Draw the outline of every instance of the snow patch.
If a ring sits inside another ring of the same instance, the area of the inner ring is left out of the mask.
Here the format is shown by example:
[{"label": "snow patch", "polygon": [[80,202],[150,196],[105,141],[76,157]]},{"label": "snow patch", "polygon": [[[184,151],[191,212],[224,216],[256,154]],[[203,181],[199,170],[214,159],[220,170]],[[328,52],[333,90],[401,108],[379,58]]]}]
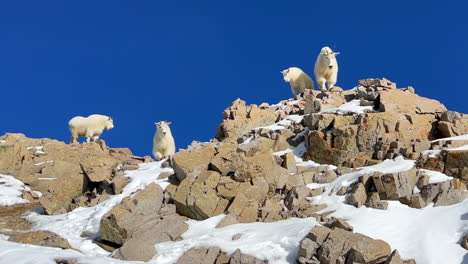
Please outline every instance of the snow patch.
[{"label": "snow patch", "polygon": [[98,235],[101,217],[115,206],[120,203],[122,199],[130,195],[152,183],[158,183],[164,190],[169,184],[168,179],[157,179],[161,172],[173,172],[172,168],[161,168],[162,161],[157,162],[140,164],[139,169],[125,172],[125,176],[130,178],[131,182],[124,188],[121,194],[114,195],[104,202],[92,207],[80,207],[68,213],[59,215],[43,215],[33,212],[26,216],[26,219],[32,222],[34,230],[46,230],[54,232],[68,240],[71,246],[79,250],[85,254],[94,256],[101,255],[108,255],[109,253],[95,244],[88,238],[84,238],[80,237],[81,233],[88,232]]},{"label": "snow patch", "polygon": [[453,177],[447,176],[447,175],[440,172],[424,169],[420,169],[420,171],[424,172],[428,177],[429,175],[429,184],[441,183],[442,182],[448,181],[453,179]]},{"label": "snow patch", "polygon": [[[259,259],[266,259],[272,264],[296,263],[299,243],[311,229],[313,226],[317,225],[315,218],[292,218],[285,220],[269,223],[258,223],[236,224],[221,228],[214,228],[226,215],[221,215],[201,221],[188,220],[189,230],[182,235],[183,240],[175,242],[166,242],[155,245],[158,254],[149,262],[154,263],[163,264],[176,263],[178,258],[186,251],[193,247],[205,247],[217,246],[223,251],[231,255],[238,247],[245,254],[251,255]],[[240,238],[236,240],[232,240],[233,236],[240,233]]]},{"label": "snow patch", "polygon": [[351,113],[356,114],[361,114],[367,112],[373,112],[373,106],[360,106],[360,100],[356,99],[355,99],[336,108],[332,108],[319,112],[322,113],[330,113],[347,114]]},{"label": "snow patch", "polygon": [[29,187],[25,186],[23,182],[17,179],[12,176],[0,174],[0,206],[11,206],[16,204],[29,203],[29,201],[25,199],[21,198],[22,194],[22,191],[29,191]]},{"label": "snow patch", "polygon": [[451,141],[466,141],[464,140],[468,141],[468,134],[464,134],[466,135],[462,135],[453,137],[437,139],[430,142],[448,141],[450,140]]}]

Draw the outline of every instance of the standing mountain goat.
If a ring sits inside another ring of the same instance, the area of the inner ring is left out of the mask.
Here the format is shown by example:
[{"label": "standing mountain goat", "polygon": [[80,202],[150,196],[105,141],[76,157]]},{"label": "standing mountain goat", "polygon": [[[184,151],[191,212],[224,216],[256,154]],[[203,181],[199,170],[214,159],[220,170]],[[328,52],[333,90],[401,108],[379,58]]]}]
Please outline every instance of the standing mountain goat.
[{"label": "standing mountain goat", "polygon": [[77,143],[77,139],[80,137],[86,137],[86,142],[89,143],[91,138],[96,141],[102,133],[104,129],[110,130],[114,127],[112,118],[107,116],[96,114],[94,114],[87,117],[77,116],[71,119],[68,124],[71,135],[70,143],[72,144]]},{"label": "standing mountain goat", "polygon": [[338,64],[336,58],[336,56],[340,54],[339,52],[334,52],[327,46],[322,48],[320,53],[317,58],[315,65],[314,72],[317,83],[319,87],[322,91],[326,91],[327,89],[325,85],[325,81],[328,85],[328,89],[331,89],[335,85],[337,81],[338,71]]},{"label": "standing mountain goat", "polygon": [[154,124],[158,127],[157,128],[153,141],[153,155],[156,159],[160,160],[171,156],[175,154],[175,143],[169,126],[172,123],[163,121]]},{"label": "standing mountain goat", "polygon": [[313,90],[314,88],[314,84],[311,78],[304,72],[299,68],[295,67],[291,67],[287,69],[280,72],[283,74],[284,81],[288,82],[290,83],[292,92],[294,96],[298,93],[296,92],[304,93],[305,89],[309,89]]}]

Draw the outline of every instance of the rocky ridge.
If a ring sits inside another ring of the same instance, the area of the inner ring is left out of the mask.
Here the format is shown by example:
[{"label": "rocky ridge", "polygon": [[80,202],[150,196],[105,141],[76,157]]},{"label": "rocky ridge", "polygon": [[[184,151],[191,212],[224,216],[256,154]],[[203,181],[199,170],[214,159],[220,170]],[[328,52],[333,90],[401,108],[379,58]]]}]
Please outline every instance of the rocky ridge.
[{"label": "rocky ridge", "polygon": [[[154,244],[180,240],[188,228],[186,219],[203,220],[221,214],[227,214],[216,228],[240,223],[273,222],[294,217],[314,217],[324,226],[316,226],[301,243],[297,262],[302,263],[408,263],[385,242],[352,232],[352,227],[343,220],[330,217],[324,204],[314,202],[314,197],[334,194],[344,196],[347,203],[356,207],[364,206],[383,210],[387,209],[388,201],[395,200],[414,208],[423,208],[431,203],[435,206],[446,206],[462,202],[467,196],[466,186],[468,179],[468,150],[456,149],[468,141],[434,140],[468,134],[468,115],[449,111],[440,102],[418,96],[412,87],[397,89],[396,84],[384,79],[368,79],[359,81],[356,88],[346,91],[336,87],[330,92],[308,91],[303,95],[275,104],[248,105],[238,98],[225,110],[214,139],[209,142],[194,142],[187,148],[176,153],[168,166],[173,166],[174,174],[159,175],[170,183],[164,190],[158,184],[151,184],[132,196],[127,197],[102,217],[100,228],[101,236],[95,239],[98,244],[111,251],[116,259],[148,261],[157,253]],[[123,171],[137,169],[139,164],[152,161],[149,157],[136,157],[127,149],[109,149],[104,143],[73,146],[49,139],[29,139],[20,134],[8,134],[0,138],[0,173],[16,176],[36,192],[24,192],[23,197],[43,207],[46,214],[61,214],[82,206],[93,206],[120,192],[128,182]],[[378,164],[384,160],[398,157],[416,160],[416,168],[397,173],[371,173],[363,175],[353,184],[334,190],[326,190],[326,185],[361,167]],[[266,263],[237,251],[230,256],[218,248],[191,248],[181,256],[178,263]],[[438,171],[454,177],[441,182],[431,183],[432,171]],[[66,248],[71,247],[65,243],[52,242],[46,245]],[[19,243],[25,238],[3,232]],[[27,230],[30,226],[26,225],[20,230]],[[31,209],[21,209],[21,214]],[[40,240],[34,244],[45,245]],[[50,235],[42,233],[38,237]]]}]

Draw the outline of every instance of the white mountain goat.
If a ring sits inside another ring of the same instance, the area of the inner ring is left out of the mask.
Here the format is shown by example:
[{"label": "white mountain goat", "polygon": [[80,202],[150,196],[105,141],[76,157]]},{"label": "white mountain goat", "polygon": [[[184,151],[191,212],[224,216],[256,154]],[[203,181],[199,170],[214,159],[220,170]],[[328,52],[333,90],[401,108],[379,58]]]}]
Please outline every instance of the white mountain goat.
[{"label": "white mountain goat", "polygon": [[160,160],[171,156],[175,154],[175,142],[170,129],[169,126],[172,123],[170,122],[161,121],[156,123],[157,129],[153,141],[153,155],[156,159]]},{"label": "white mountain goat", "polygon": [[322,48],[320,53],[317,58],[315,65],[314,72],[317,83],[319,87],[323,92],[327,90],[325,83],[329,84],[328,85],[328,89],[331,89],[335,85],[337,81],[338,71],[338,64],[336,58],[336,56],[340,54],[339,52],[334,52],[327,46]]},{"label": "white mountain goat", "polygon": [[295,67],[291,67],[287,69],[280,72],[283,74],[284,81],[289,82],[291,86],[291,90],[294,96],[298,93],[296,92],[304,93],[305,89],[309,89],[313,90],[314,88],[314,84],[312,80],[309,75],[308,75],[299,68]]},{"label": "white mountain goat", "polygon": [[70,143],[73,144],[77,143],[77,139],[80,137],[86,137],[86,143],[87,141],[89,144],[91,137],[95,143],[96,139],[97,140],[102,133],[104,129],[111,130],[114,126],[112,117],[105,116],[105,115],[94,114],[87,117],[77,116],[71,119],[68,124],[69,128],[71,134]]}]

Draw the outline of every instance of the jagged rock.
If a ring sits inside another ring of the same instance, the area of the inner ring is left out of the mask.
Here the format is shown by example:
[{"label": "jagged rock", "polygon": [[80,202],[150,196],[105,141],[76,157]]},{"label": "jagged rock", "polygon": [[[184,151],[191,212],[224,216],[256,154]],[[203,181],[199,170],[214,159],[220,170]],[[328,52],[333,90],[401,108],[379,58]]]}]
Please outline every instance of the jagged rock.
[{"label": "jagged rock", "polygon": [[[226,182],[225,177],[220,177],[219,173],[214,171],[203,171],[193,183],[189,178],[184,179],[174,191],[172,187],[168,188],[168,191],[176,206],[179,214],[195,219],[201,220],[223,213],[226,209],[229,203],[229,200],[222,198],[228,196],[225,192],[219,196],[215,188],[219,185],[224,187]],[[229,195],[229,197],[237,194],[238,186],[236,186]]]},{"label": "jagged rock", "polygon": [[468,150],[460,150],[458,151],[447,151],[446,156],[444,169],[444,173],[460,179],[466,184],[468,184]]},{"label": "jagged rock", "polygon": [[467,234],[463,236],[461,243],[461,245],[463,248],[468,250],[468,234]]},{"label": "jagged rock", "polygon": [[271,125],[276,122],[277,114],[273,110],[267,109],[262,109],[255,105],[246,106],[246,102],[237,98],[223,113],[223,117],[224,119],[218,127],[215,138],[221,141],[227,140],[230,141],[237,141],[237,139],[254,128]]},{"label": "jagged rock", "polygon": [[[21,134],[7,134],[1,138],[5,141],[1,146],[0,157],[0,173],[11,175],[29,185],[32,190],[39,191],[44,195],[38,199],[48,215],[69,212],[72,199],[91,189],[92,181],[99,181],[112,178],[114,169],[119,164],[126,160],[132,159],[132,153],[127,149],[110,149],[104,145],[94,143],[74,145],[69,145],[59,141],[48,139],[30,139]],[[52,180],[40,180],[46,178]]]},{"label": "jagged rock", "polygon": [[112,179],[112,184],[113,192],[116,194],[120,194],[126,185],[130,182],[130,178],[123,176],[117,176]]},{"label": "jagged rock", "polygon": [[237,151],[242,153],[246,156],[252,156],[258,153],[263,153],[268,152],[272,149],[275,142],[275,141],[264,137],[260,137],[251,141],[247,144],[241,145],[237,148]]},{"label": "jagged rock", "polygon": [[403,264],[403,260],[402,260],[400,255],[397,250],[394,250],[387,259],[384,264]]},{"label": "jagged rock", "polygon": [[353,231],[353,227],[345,221],[343,219],[337,218],[332,218],[327,222],[324,225],[322,225],[331,229],[339,228],[342,229],[349,231]]},{"label": "jagged rock", "polygon": [[410,198],[410,203],[408,205],[413,208],[424,208],[426,205],[426,203],[422,198],[420,194],[413,194]]},{"label": "jagged rock", "polygon": [[127,197],[123,199],[121,203],[105,214],[101,220],[100,230],[102,239],[118,244],[122,245],[129,239],[133,232],[139,229],[141,225],[142,225],[151,219],[159,218],[159,211],[161,208],[163,200],[163,193],[161,187],[156,184],[150,184],[144,189],[135,194],[133,197]]},{"label": "jagged rock", "polygon": [[376,240],[361,234],[348,231],[338,228],[332,229],[320,226],[315,226],[301,243],[298,258],[299,263],[345,263],[345,260],[350,261],[349,263],[380,263],[385,261],[391,252],[390,246],[385,242],[381,240]]},{"label": "jagged rock", "polygon": [[9,234],[8,233],[9,237],[8,241],[19,243],[29,244],[48,247],[55,247],[65,249],[70,249],[72,248],[68,242],[68,241],[61,237],[55,233],[48,231],[29,231],[27,232],[16,232],[13,234]]},{"label": "jagged rock", "polygon": [[229,264],[266,264],[269,262],[265,260],[260,260],[252,256],[248,255],[242,253],[240,249],[237,249],[231,256]]},{"label": "jagged rock", "polygon": [[219,253],[220,253],[220,248],[218,247],[212,247],[208,248],[192,248],[187,251],[181,256],[177,262],[177,264],[215,264],[216,261]]},{"label": "jagged rock", "polygon": [[282,157],[284,161],[283,163],[283,167],[287,169],[289,173],[296,173],[297,171],[296,162],[294,154],[291,152],[286,152]]},{"label": "jagged rock", "polygon": [[308,199],[306,198],[310,196],[310,189],[304,186],[299,186],[292,188],[290,192],[287,195],[284,201],[286,207],[290,210],[298,209],[302,209],[307,207],[310,205],[310,201],[306,200]]},{"label": "jagged rock", "polygon": [[388,200],[399,200],[400,198],[410,196],[415,183],[411,184],[408,180],[409,178],[407,172],[401,172],[397,173],[388,173],[383,175],[375,174],[373,176],[373,181],[381,199]]},{"label": "jagged rock", "polygon": [[351,194],[347,196],[346,201],[347,203],[356,207],[360,207],[366,202],[367,198],[367,196],[365,188],[363,184],[362,183],[358,183],[352,187]]},{"label": "jagged rock", "polygon": [[447,206],[459,203],[461,202],[468,197],[468,193],[467,193],[463,190],[459,190],[450,188],[450,189],[441,191],[434,200],[434,206]]},{"label": "jagged rock", "polygon": [[188,226],[184,221],[187,219],[176,214],[174,214],[162,218],[162,219],[153,217],[135,230],[123,245],[114,253],[113,257],[118,259],[140,261],[148,261],[157,253],[154,245],[158,243],[173,241],[180,239],[181,235],[188,230]]},{"label": "jagged rock", "polygon": [[381,202],[380,197],[378,192],[371,192],[367,193],[367,199],[365,203],[365,206],[377,209],[386,210],[388,206],[388,204],[386,201],[382,201]]},{"label": "jagged rock", "polygon": [[390,90],[385,90],[379,93],[380,98],[379,103],[380,107],[380,111],[385,112],[400,112],[422,114],[441,113],[447,111],[444,105],[437,101],[419,96],[415,94],[396,89],[392,89]]},{"label": "jagged rock", "polygon": [[196,179],[198,175],[207,170],[209,165],[215,154],[215,150],[213,146],[208,144],[197,148],[182,150],[176,153],[172,158],[173,162],[173,167],[176,175],[178,179],[182,181],[183,179],[188,178],[192,181]]},{"label": "jagged rock", "polygon": [[221,228],[230,225],[239,223],[239,220],[238,222],[237,217],[230,214],[227,214],[216,226],[216,228]]},{"label": "jagged rock", "polygon": [[282,176],[287,176],[288,174],[287,170],[276,164],[273,153],[269,152],[270,153],[261,153],[251,157],[243,157],[235,161],[234,163],[237,168],[235,172],[233,177],[236,181],[245,182],[257,177],[261,177],[265,179],[273,190],[277,188],[277,184]]}]

